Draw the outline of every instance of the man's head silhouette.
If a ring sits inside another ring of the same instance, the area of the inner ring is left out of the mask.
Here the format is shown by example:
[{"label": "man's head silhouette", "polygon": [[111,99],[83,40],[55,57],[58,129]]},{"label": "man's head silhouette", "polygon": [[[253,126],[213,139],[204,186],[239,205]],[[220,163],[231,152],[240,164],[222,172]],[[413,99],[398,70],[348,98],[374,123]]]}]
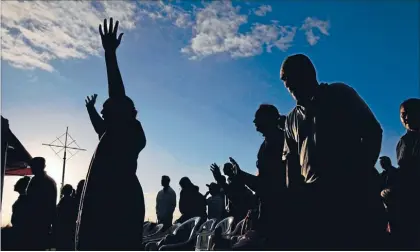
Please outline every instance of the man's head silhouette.
[{"label": "man's head silhouette", "polygon": [[124,121],[128,121],[132,120],[136,118],[137,114],[133,101],[129,97],[125,96],[121,98],[111,98],[107,99],[103,105],[103,108],[101,112],[103,118],[106,124],[112,124]]},{"label": "man's head silhouette", "polygon": [[30,177],[26,176],[23,176],[25,177],[19,179],[16,183],[14,187],[14,191],[18,192],[20,194],[25,194],[26,192],[27,187],[30,181]]},{"label": "man's head silhouette", "polygon": [[42,157],[34,157],[29,163],[29,164],[31,168],[32,172],[35,176],[42,175],[44,174],[45,166],[45,159]]},{"label": "man's head silhouette", "polygon": [[389,170],[392,166],[392,164],[391,159],[387,156],[384,156],[380,157],[380,163],[381,167],[385,170]]},{"label": "man's head silhouette", "polygon": [[223,168],[223,172],[227,177],[232,178],[234,175],[234,168],[232,163],[225,163]]},{"label": "man's head silhouette", "polygon": [[63,186],[62,191],[62,197],[67,197],[71,196],[73,192],[73,187],[69,184],[67,184]]},{"label": "man's head silhouette", "polygon": [[272,105],[268,104],[262,104],[256,112],[255,115],[254,123],[256,127],[256,130],[266,136],[273,132],[274,132],[279,129],[279,123],[280,115],[276,107]]},{"label": "man's head silhouette", "polygon": [[161,184],[164,188],[168,188],[170,184],[170,180],[169,176],[164,175],[163,177],[162,175]]},{"label": "man's head silhouette", "polygon": [[211,184],[207,185],[206,185],[209,189],[210,194],[213,196],[214,196],[220,193],[220,189],[219,185],[213,182]]},{"label": "man's head silhouette", "polygon": [[407,130],[412,131],[420,131],[420,99],[416,98],[412,98],[403,102],[400,106],[400,118],[403,125]]},{"label": "man's head silhouette", "polygon": [[317,80],[316,71],[314,66],[311,61],[306,55],[300,54],[296,54],[290,56],[285,59],[281,67],[280,72],[280,78],[290,93],[299,104],[304,104],[311,100],[315,93],[315,90],[318,84]]}]

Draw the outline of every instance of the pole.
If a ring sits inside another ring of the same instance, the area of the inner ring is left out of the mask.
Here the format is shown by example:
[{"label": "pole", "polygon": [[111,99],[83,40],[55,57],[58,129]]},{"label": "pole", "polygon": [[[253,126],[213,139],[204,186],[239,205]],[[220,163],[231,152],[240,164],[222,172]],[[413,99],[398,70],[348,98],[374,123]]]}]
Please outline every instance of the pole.
[{"label": "pole", "polygon": [[61,190],[63,189],[64,185],[65,172],[66,162],[66,156],[67,142],[68,130],[68,126],[66,129],[65,140],[64,149],[63,164],[62,181],[61,186]]}]

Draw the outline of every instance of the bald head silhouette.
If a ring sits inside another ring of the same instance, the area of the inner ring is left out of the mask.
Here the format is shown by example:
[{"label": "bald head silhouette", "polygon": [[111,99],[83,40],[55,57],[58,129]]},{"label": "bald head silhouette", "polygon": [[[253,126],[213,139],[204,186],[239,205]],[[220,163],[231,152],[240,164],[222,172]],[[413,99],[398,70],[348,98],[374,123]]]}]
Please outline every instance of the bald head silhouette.
[{"label": "bald head silhouette", "polygon": [[285,59],[281,67],[280,72],[280,78],[284,83],[289,92],[298,103],[304,103],[310,100],[313,96],[317,85],[318,85],[315,67],[311,61],[306,55],[300,54],[296,54],[290,56]]}]

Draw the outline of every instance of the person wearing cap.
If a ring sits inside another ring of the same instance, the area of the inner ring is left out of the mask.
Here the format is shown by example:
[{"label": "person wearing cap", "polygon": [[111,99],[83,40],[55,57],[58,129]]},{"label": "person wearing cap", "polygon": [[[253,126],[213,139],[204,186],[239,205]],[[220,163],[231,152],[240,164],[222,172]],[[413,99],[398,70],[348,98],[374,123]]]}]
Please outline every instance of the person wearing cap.
[{"label": "person wearing cap", "polygon": [[220,220],[223,218],[225,209],[225,203],[224,198],[221,191],[221,187],[219,185],[215,183],[205,185],[209,188],[209,190],[205,195],[204,197],[211,196],[206,199],[208,211],[208,219],[213,219]]}]

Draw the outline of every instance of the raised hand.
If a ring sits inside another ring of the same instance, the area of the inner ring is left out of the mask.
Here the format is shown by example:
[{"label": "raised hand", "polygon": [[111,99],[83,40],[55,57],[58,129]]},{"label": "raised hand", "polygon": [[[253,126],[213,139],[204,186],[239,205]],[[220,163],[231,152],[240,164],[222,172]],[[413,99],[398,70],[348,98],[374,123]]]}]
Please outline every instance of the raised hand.
[{"label": "raised hand", "polygon": [[99,25],[99,34],[100,32],[103,47],[106,52],[115,52],[119,45],[120,45],[123,34],[122,32],[117,38],[118,27],[119,25],[119,21],[116,21],[115,26],[113,24],[113,18],[110,18],[110,23],[108,28],[107,24],[107,20],[105,18],[103,24],[104,30],[102,30],[102,25]]},{"label": "raised hand", "polygon": [[214,177],[217,177],[222,176],[221,173],[220,168],[217,164],[213,163],[210,167],[211,172],[213,173]]},{"label": "raised hand", "polygon": [[95,94],[91,96],[89,97],[88,95],[86,100],[85,98],[86,106],[86,107],[90,108],[94,107],[95,103],[96,103],[97,95],[98,94]]},{"label": "raised hand", "polygon": [[237,162],[231,157],[229,157],[229,159],[233,166],[233,172],[235,175],[239,173],[238,172],[242,171],[241,170]]}]

